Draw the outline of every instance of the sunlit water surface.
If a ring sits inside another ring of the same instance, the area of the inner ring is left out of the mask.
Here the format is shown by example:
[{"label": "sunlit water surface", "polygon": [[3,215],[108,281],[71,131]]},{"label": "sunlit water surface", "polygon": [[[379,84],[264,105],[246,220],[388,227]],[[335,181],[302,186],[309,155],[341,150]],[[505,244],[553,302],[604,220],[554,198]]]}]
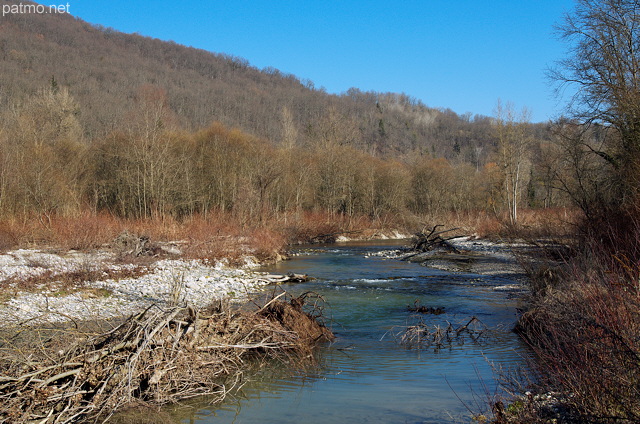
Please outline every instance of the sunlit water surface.
[{"label": "sunlit water surface", "polygon": [[[320,349],[318,367],[293,374],[286,367],[276,366],[251,376],[241,392],[222,405],[204,406],[182,422],[203,424],[222,423],[452,423],[469,422],[470,413],[467,407],[479,413],[477,405],[486,406],[486,393],[495,391],[494,368],[515,369],[523,366],[526,349],[512,331],[520,293],[495,288],[512,284],[509,280],[466,273],[451,273],[410,263],[366,256],[370,253],[392,247],[392,243],[352,243],[306,249],[291,260],[265,270],[276,273],[306,273],[317,279],[308,283],[284,286],[293,295],[313,291],[324,297],[330,307],[326,312],[337,338],[335,342]],[[473,317],[478,318],[488,329],[476,341],[466,334],[441,348],[407,349],[399,344],[399,336],[405,327],[421,319],[430,325],[446,328],[450,322],[457,329]],[[445,308],[443,315],[422,315],[418,318],[406,309],[417,300],[422,305]]]}]

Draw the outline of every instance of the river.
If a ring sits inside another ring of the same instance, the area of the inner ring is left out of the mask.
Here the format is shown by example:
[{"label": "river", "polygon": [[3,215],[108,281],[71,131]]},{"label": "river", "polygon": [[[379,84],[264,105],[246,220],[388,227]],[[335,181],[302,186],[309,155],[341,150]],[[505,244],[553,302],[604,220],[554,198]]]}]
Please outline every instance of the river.
[{"label": "river", "polygon": [[[252,374],[240,393],[217,407],[205,406],[181,422],[199,424],[228,423],[324,423],[451,423],[470,422],[470,411],[479,412],[488,405],[487,395],[496,392],[495,369],[513,370],[523,367],[526,348],[512,331],[521,292],[507,288],[514,283],[501,278],[461,272],[451,272],[428,268],[417,264],[371,256],[375,252],[393,247],[399,242],[351,243],[302,249],[297,257],[264,270],[276,273],[305,273],[317,278],[307,283],[283,286],[294,295],[312,290],[322,296],[330,307],[325,312],[337,337],[334,343],[322,347],[318,353],[318,366],[294,374],[278,366]],[[400,338],[407,326],[422,322],[430,329],[460,328],[474,317],[478,319],[470,326],[471,332],[463,331],[440,345],[413,349],[401,345]],[[415,304],[444,309],[444,314],[414,314],[406,309]]]}]

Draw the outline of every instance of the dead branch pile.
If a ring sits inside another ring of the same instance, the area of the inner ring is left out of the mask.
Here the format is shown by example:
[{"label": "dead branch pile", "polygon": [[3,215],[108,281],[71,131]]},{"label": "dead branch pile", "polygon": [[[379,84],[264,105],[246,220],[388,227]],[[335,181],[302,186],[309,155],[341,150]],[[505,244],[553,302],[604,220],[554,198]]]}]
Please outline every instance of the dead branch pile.
[{"label": "dead branch pile", "polygon": [[437,248],[442,248],[448,251],[452,251],[456,253],[460,253],[452,244],[447,241],[460,236],[456,236],[444,239],[443,234],[458,230],[458,228],[448,229],[449,230],[435,231],[444,225],[435,225],[428,234],[422,231],[415,234],[411,241],[409,248],[410,251],[421,252],[425,252],[433,250]]},{"label": "dead branch pile", "polygon": [[127,231],[124,231],[113,240],[113,247],[118,251],[121,256],[130,256],[135,257],[149,255],[153,255],[155,247],[152,245],[148,236],[141,236],[136,234],[132,234]]},{"label": "dead branch pile", "polygon": [[[165,309],[154,306],[106,331],[90,335],[65,330],[63,342],[60,334],[24,342],[25,333],[20,331],[0,341],[0,423],[68,423],[84,421],[104,421],[117,410],[129,404],[142,402],[157,405],[175,402],[179,400],[204,395],[224,397],[229,388],[234,385],[247,361],[276,358],[295,360],[309,354],[314,344],[332,338],[332,333],[303,308],[310,294],[286,301],[284,293],[272,299],[256,311],[240,311],[220,306],[198,311],[188,306]],[[319,310],[311,304],[312,312]]]},{"label": "dead branch pile", "polygon": [[[287,302],[276,301],[270,302],[260,309],[259,313],[271,320],[279,323],[285,327],[290,332],[300,338],[302,346],[314,346],[317,342],[325,340],[332,340],[334,337],[332,333],[326,326],[324,322],[325,315],[325,303],[323,298],[313,292],[306,292],[296,298],[291,299]],[[303,316],[309,317],[303,320]],[[278,296],[273,298],[277,300]]]},{"label": "dead branch pile", "polygon": [[478,341],[488,329],[478,318],[472,317],[466,324],[455,327],[450,323],[445,327],[437,325],[428,325],[421,318],[417,324],[404,327],[401,332],[395,335],[399,344],[409,349],[424,349],[433,348],[437,350],[443,348],[452,346],[455,343],[464,343],[466,337],[474,342]]},{"label": "dead branch pile", "polygon": [[265,275],[256,281],[263,282],[269,284],[296,283],[307,282],[313,279],[306,274],[297,274],[290,272],[285,275],[277,275],[271,274]]}]

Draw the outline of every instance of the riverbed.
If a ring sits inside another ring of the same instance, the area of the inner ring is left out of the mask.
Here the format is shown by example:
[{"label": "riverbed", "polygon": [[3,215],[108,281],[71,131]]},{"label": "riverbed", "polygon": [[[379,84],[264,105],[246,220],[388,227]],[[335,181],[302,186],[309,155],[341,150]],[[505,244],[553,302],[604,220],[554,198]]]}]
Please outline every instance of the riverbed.
[{"label": "riverbed", "polygon": [[[281,366],[267,367],[260,372],[248,373],[243,388],[221,405],[213,407],[203,404],[183,419],[184,423],[212,424],[217,423],[448,423],[469,422],[472,413],[481,413],[488,405],[487,397],[497,392],[496,371],[517,370],[525,366],[526,348],[512,331],[523,290],[522,283],[500,272],[479,274],[463,270],[439,269],[377,256],[377,252],[392,248],[402,242],[352,242],[341,244],[300,249],[292,259],[262,270],[282,274],[289,272],[311,275],[316,280],[281,287],[296,296],[311,290],[322,297],[330,307],[324,313],[337,337],[334,343],[323,346],[318,352],[317,366],[293,373]],[[419,324],[433,331],[450,329],[450,337],[442,342],[419,346],[408,346],[400,341],[408,328]],[[418,314],[408,309],[417,306],[442,310],[442,314]],[[472,319],[476,318],[469,331],[456,332]]]}]

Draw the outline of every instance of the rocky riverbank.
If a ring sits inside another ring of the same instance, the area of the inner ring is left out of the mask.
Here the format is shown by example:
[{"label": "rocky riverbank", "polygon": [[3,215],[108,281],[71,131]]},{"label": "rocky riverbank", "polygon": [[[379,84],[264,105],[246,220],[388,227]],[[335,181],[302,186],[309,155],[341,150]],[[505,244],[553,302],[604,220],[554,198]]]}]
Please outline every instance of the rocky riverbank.
[{"label": "rocky riverbank", "polygon": [[230,267],[225,262],[180,257],[166,249],[143,256],[129,256],[123,262],[122,251],[111,248],[89,252],[24,249],[8,251],[0,257],[0,423],[60,422],[102,422],[127,407],[158,406],[200,396],[208,396],[213,401],[223,399],[242,382],[244,369],[257,362],[281,361],[292,366],[311,360],[315,344],[333,339],[333,334],[314,316],[307,313],[305,303],[316,305],[322,301],[310,293],[294,298],[282,290],[265,290],[268,285],[307,279],[305,275],[271,275],[256,271],[257,260],[248,254],[243,256],[244,266]]},{"label": "rocky riverbank", "polygon": [[0,323],[11,324],[83,320],[126,316],[143,310],[152,304],[165,305],[189,304],[195,307],[202,307],[222,298],[238,301],[246,300],[251,294],[259,291],[272,282],[277,282],[282,276],[269,276],[253,269],[259,264],[250,256],[246,256],[243,267],[229,267],[222,260],[212,263],[206,260],[188,259],[166,256],[158,260],[135,261],[127,263],[120,261],[114,252],[107,250],[88,252],[71,251],[62,253],[33,249],[21,249],[0,254]]}]

